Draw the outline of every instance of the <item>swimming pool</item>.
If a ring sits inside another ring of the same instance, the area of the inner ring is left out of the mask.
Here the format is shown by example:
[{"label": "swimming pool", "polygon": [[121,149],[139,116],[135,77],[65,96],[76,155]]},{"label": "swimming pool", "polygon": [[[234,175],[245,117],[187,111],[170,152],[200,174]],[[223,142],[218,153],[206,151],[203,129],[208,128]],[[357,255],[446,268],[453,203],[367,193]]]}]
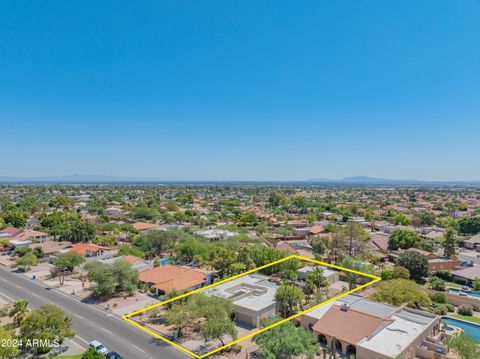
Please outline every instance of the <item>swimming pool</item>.
[{"label": "swimming pool", "polygon": [[448,325],[451,325],[462,328],[466,334],[473,336],[476,340],[480,341],[480,325],[475,324],[460,320],[455,319],[450,317],[442,317],[443,321]]},{"label": "swimming pool", "polygon": [[480,293],[476,292],[463,291],[458,289],[450,288],[449,287],[448,292],[451,293],[459,294],[461,293],[467,296],[475,297],[480,299]]}]

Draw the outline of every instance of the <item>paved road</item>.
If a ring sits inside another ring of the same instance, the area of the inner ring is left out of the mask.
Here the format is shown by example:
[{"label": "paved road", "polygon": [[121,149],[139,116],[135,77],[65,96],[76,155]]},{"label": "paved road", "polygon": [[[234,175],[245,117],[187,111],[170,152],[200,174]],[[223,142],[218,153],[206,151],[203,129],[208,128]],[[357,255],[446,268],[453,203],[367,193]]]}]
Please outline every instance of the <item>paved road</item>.
[{"label": "paved road", "polygon": [[73,340],[86,349],[91,340],[99,340],[110,350],[116,351],[126,359],[185,359],[191,357],[143,332],[110,313],[93,306],[82,303],[76,299],[60,292],[46,287],[42,284],[10,271],[0,266],[0,296],[6,300],[11,301],[19,299],[26,299],[33,308],[49,303],[57,304],[73,321],[73,328],[78,335]]}]

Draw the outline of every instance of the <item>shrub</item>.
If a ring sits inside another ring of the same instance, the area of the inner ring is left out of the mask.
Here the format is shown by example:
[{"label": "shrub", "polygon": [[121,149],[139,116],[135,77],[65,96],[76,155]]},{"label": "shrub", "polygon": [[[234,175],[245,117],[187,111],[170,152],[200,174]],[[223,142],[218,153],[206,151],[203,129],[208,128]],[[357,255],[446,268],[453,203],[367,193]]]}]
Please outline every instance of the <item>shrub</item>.
[{"label": "shrub", "polygon": [[395,278],[393,270],[387,269],[386,269],[381,272],[381,276],[382,280],[391,280]]},{"label": "shrub", "polygon": [[446,303],[445,305],[447,309],[448,312],[455,312],[455,308],[452,304]]},{"label": "shrub", "polygon": [[443,279],[436,277],[435,277],[431,280],[430,284],[432,289],[438,291],[445,291],[445,283]]},{"label": "shrub", "polygon": [[450,271],[446,270],[442,270],[437,272],[436,271],[436,276],[446,281],[451,281],[453,277],[452,273]]},{"label": "shrub", "polygon": [[446,296],[442,293],[434,293],[430,295],[430,299],[435,303],[443,304],[447,303],[447,301]]},{"label": "shrub", "polygon": [[466,316],[472,316],[473,314],[473,308],[471,306],[467,305],[463,305],[457,308],[459,309],[457,310],[458,314]]},{"label": "shrub", "polygon": [[448,310],[446,306],[444,305],[438,305],[433,309],[433,313],[437,315],[443,315],[447,314]]}]

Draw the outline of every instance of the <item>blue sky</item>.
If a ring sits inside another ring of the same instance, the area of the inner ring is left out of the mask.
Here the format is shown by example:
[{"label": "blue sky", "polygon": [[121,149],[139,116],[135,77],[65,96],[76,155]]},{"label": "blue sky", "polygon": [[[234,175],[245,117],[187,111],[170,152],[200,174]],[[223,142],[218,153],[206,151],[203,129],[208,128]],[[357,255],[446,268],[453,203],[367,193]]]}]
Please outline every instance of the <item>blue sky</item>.
[{"label": "blue sky", "polygon": [[0,176],[31,176],[79,174],[97,174],[164,179],[304,179],[320,177],[337,178],[360,174],[378,177],[441,180],[480,180],[480,2],[475,0],[365,1],[233,1],[52,1],[0,1],[0,126],[2,153]]}]

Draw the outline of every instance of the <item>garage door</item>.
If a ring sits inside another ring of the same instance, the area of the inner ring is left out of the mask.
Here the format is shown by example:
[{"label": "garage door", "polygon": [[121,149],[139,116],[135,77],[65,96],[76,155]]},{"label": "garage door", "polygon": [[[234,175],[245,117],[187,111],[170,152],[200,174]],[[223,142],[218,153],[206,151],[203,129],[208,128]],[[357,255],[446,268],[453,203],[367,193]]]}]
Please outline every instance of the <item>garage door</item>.
[{"label": "garage door", "polygon": [[253,319],[252,317],[241,313],[237,313],[236,316],[236,318],[237,322],[253,326],[256,326],[256,322],[254,317]]}]

